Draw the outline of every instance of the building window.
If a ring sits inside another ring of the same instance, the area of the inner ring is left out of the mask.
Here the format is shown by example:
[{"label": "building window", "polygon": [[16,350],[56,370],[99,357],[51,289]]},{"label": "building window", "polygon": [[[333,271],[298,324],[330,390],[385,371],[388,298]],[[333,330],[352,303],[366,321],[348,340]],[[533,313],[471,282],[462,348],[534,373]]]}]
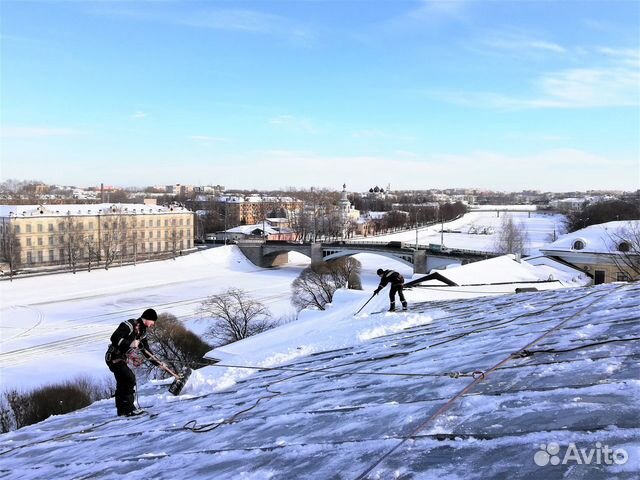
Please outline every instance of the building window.
[{"label": "building window", "polygon": [[21,233],[20,230],[20,226],[18,225],[17,224],[14,228],[14,230],[15,234],[19,234]]},{"label": "building window", "polygon": [[43,246],[43,239],[42,237],[38,237],[37,242],[38,246]]},{"label": "building window", "polygon": [[157,243],[157,247],[156,251],[159,252],[161,251],[161,243],[159,240]]},{"label": "building window", "polygon": [[630,250],[630,246],[628,242],[624,241],[618,245],[618,250],[621,252],[629,252]]},{"label": "building window", "polygon": [[28,246],[28,247],[32,246],[32,240],[29,236],[29,238],[26,238],[26,246]]},{"label": "building window", "polygon": [[54,230],[54,225],[51,223],[49,223],[48,226],[48,230],[49,232],[53,232]]},{"label": "building window", "polygon": [[48,252],[48,258],[49,262],[54,262],[54,250],[50,249]]},{"label": "building window", "polygon": [[573,247],[571,247],[575,250],[581,250],[585,248],[585,245],[583,241],[581,240],[577,240],[573,243]]},{"label": "building window", "polygon": [[616,281],[625,282],[631,281],[631,279],[629,275],[623,272],[617,272],[616,279]]},{"label": "building window", "polygon": [[43,232],[43,226],[42,224],[38,224],[37,227],[37,231],[39,232]]},{"label": "building window", "polygon": [[42,251],[38,251],[37,254],[37,259],[38,263],[43,263],[43,253]]},{"label": "building window", "polygon": [[32,231],[32,226],[29,224],[27,224],[26,227],[26,233],[31,233]]},{"label": "building window", "polygon": [[54,238],[53,236],[49,236],[48,239],[48,245],[54,245]]},{"label": "building window", "polygon": [[27,257],[27,262],[28,264],[32,264],[33,263],[32,252],[27,252],[26,259]]}]

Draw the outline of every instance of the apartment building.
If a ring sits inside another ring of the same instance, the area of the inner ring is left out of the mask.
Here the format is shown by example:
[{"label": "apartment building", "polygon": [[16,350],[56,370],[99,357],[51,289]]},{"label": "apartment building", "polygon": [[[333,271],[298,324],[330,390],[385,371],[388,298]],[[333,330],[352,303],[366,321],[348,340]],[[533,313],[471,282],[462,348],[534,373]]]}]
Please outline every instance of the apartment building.
[{"label": "apartment building", "polygon": [[12,270],[28,267],[33,268],[58,265],[80,266],[85,264],[104,265],[120,262],[134,262],[180,254],[194,247],[194,214],[183,207],[168,207],[138,204],[97,204],[85,205],[74,204],[70,205],[0,205],[0,254],[3,262],[10,264]]},{"label": "apartment building", "polygon": [[303,208],[305,202],[288,197],[278,197],[254,195],[249,195],[245,196],[223,196],[216,199],[217,202],[224,204],[224,208],[230,225],[246,225],[255,224],[266,218],[290,218]]}]

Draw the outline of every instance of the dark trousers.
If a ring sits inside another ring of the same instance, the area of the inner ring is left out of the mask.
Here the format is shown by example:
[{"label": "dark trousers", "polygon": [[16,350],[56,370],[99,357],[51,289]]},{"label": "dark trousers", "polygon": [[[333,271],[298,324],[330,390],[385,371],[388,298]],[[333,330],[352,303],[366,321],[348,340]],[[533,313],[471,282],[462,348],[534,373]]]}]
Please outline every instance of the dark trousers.
[{"label": "dark trousers", "polygon": [[403,292],[403,284],[392,284],[390,288],[389,294],[390,302],[390,308],[395,308],[395,297],[396,293],[397,293],[401,302],[403,306],[406,306],[406,301]]},{"label": "dark trousers", "polygon": [[119,361],[117,362],[107,364],[109,368],[114,374],[116,381],[115,400],[117,412],[118,415],[124,415],[134,410],[135,409],[134,400],[134,396],[136,385],[136,379],[134,374],[125,361]]}]

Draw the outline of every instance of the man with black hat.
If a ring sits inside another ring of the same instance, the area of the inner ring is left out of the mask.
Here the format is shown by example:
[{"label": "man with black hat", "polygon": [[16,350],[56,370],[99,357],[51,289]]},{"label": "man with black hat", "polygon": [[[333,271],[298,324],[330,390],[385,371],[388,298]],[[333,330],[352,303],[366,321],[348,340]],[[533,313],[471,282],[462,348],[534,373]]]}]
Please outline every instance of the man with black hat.
[{"label": "man with black hat", "polygon": [[407,310],[408,306],[403,293],[404,278],[400,273],[393,270],[384,270],[380,268],[377,271],[377,275],[381,277],[381,280],[379,285],[374,292],[376,296],[389,282],[391,285],[389,294],[390,302],[390,306],[389,311],[395,311],[395,295],[397,293],[402,304],[403,310]]},{"label": "man with black hat", "polygon": [[157,319],[157,312],[151,308],[144,311],[139,319],[130,319],[121,323],[111,336],[111,342],[106,353],[105,358],[108,367],[114,374],[116,381],[115,402],[118,416],[136,416],[146,412],[134,406],[134,395],[136,387],[136,379],[134,374],[127,364],[127,356],[130,349],[140,349],[145,357],[154,365],[159,366],[159,362],[151,355],[147,338],[147,329],[154,326]]}]

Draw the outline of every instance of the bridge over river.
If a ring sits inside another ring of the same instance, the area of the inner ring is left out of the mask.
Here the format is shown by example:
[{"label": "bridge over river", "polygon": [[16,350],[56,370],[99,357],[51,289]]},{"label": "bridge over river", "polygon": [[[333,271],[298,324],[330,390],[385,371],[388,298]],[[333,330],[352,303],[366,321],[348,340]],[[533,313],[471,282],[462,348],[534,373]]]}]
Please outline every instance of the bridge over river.
[{"label": "bridge over river", "polygon": [[298,252],[310,257],[312,264],[336,259],[361,253],[373,253],[395,259],[412,267],[415,274],[427,273],[434,268],[441,268],[452,263],[460,263],[464,264],[498,256],[495,253],[461,249],[454,249],[444,248],[439,245],[422,245],[396,241],[382,242],[348,241],[301,243],[280,241],[242,240],[237,244],[245,256],[257,266],[268,268],[288,263],[288,253],[293,251]]}]

